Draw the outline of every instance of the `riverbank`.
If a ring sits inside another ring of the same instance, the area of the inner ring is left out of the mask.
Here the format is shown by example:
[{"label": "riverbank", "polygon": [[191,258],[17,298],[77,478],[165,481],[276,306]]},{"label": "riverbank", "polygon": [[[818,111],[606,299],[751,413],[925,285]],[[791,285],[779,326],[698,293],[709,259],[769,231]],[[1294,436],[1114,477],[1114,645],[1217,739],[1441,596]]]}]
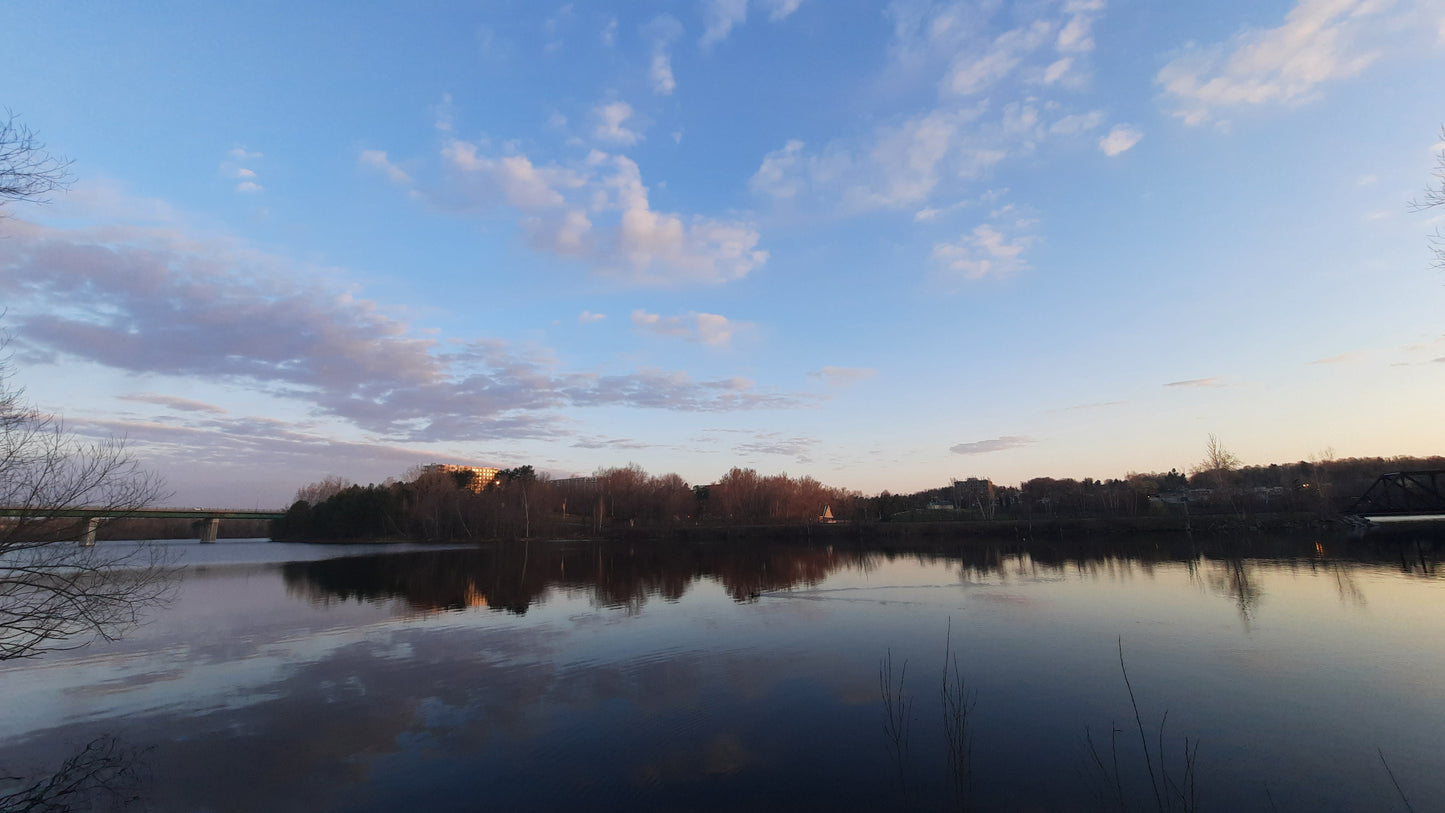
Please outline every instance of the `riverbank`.
[{"label": "riverbank", "polygon": [[[1445,524],[1385,526],[1365,530],[1310,512],[1279,512],[1264,514],[1153,515],[1128,517],[1018,518],[975,520],[755,524],[743,525],[705,524],[633,525],[603,528],[599,534],[579,524],[559,527],[535,540],[754,544],[759,543],[859,543],[884,546],[928,541],[1031,542],[1072,542],[1140,537],[1237,537],[1254,534],[1315,534],[1330,538],[1393,538],[1401,536],[1432,538],[1445,537]],[[397,537],[362,539],[273,539],[282,543],[387,545],[419,541]],[[500,539],[452,540],[428,541],[461,546],[504,542]]]},{"label": "riverbank", "polygon": [[606,530],[603,535],[614,538],[689,541],[860,541],[882,544],[892,540],[967,539],[1028,542],[1101,537],[1123,537],[1142,534],[1236,534],[1259,532],[1297,532],[1311,530],[1342,530],[1343,526],[1310,512],[1250,515],[1161,516],[1003,519],[987,520],[838,523],[795,525],[697,525],[662,527],[631,527]]}]

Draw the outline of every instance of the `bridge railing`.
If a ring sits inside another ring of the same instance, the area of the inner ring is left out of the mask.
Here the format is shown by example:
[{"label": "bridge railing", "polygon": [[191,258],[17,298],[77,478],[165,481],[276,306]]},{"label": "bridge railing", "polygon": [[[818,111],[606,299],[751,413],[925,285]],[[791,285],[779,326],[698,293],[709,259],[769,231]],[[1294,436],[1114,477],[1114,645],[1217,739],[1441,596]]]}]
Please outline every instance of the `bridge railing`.
[{"label": "bridge railing", "polygon": [[222,519],[273,520],[284,516],[285,511],[276,511],[241,509],[175,508],[156,508],[117,510],[112,508],[78,506],[76,507],[40,509],[32,507],[0,507],[0,517],[23,519],[80,519],[84,524],[79,541],[86,546],[95,545],[97,529],[105,520],[124,518],[175,519],[193,519],[200,523],[200,543],[214,543],[218,536],[219,524]]}]

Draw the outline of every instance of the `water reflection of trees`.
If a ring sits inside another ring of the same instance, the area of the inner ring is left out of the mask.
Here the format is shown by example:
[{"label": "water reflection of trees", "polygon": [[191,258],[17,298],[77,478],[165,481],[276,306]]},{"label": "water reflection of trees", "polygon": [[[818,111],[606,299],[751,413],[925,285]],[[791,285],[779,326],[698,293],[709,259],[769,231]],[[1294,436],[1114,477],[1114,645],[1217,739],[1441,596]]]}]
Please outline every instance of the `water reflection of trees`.
[{"label": "water reflection of trees", "polygon": [[69,757],[55,771],[45,773],[38,778],[0,777],[0,813],[31,813],[78,810],[123,809],[139,801],[138,792],[143,783],[144,773],[139,750],[124,748],[116,737],[102,736],[90,742]]},{"label": "water reflection of trees", "polygon": [[840,568],[857,563],[865,553],[838,551],[827,547],[805,548],[742,546],[731,548],[685,545],[505,543],[478,549],[428,552],[379,557],[357,557],[287,564],[282,572],[289,591],[319,601],[400,599],[416,609],[435,610],[487,607],[522,614],[552,589],[588,590],[600,606],[639,608],[650,597],[679,600],[691,585],[702,579],[715,580],[735,600],[746,601],[766,591],[817,583]]},{"label": "water reflection of trees", "polygon": [[1349,573],[1358,565],[1397,568],[1414,575],[1435,577],[1439,551],[1432,545],[1412,545],[1404,561],[1397,545],[1366,545],[1356,542],[1322,543],[1312,538],[1206,539],[1175,537],[1018,543],[989,543],[972,540],[888,546],[762,543],[743,540],[726,543],[512,543],[456,550],[345,558],[286,564],[283,575],[289,591],[318,602],[402,600],[417,610],[441,610],[484,607],[522,614],[552,590],[586,591],[599,606],[640,609],[648,599],[679,600],[698,580],[716,581],[736,601],[749,601],[766,592],[815,585],[842,569],[869,570],[899,558],[956,568],[964,582],[1077,577],[1118,581],[1152,576],[1156,566],[1183,566],[1202,587],[1233,599],[1247,621],[1263,597],[1257,570],[1262,565],[1308,570],[1335,578],[1344,600],[1363,601]]}]

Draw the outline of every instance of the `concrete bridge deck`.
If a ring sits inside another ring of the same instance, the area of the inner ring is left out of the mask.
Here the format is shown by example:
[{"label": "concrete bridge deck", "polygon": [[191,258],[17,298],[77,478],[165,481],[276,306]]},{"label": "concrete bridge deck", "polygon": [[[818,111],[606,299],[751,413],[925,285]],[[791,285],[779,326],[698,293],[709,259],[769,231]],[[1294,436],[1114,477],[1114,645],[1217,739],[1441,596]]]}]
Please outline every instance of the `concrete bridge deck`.
[{"label": "concrete bridge deck", "polygon": [[79,506],[68,508],[38,509],[34,508],[0,507],[0,517],[43,519],[79,519],[85,521],[85,529],[80,540],[86,546],[95,544],[96,531],[103,520],[121,518],[189,519],[205,522],[201,527],[200,543],[215,543],[220,521],[224,519],[258,519],[273,520],[284,516],[285,511],[251,509],[171,508],[116,509],[112,508]]}]

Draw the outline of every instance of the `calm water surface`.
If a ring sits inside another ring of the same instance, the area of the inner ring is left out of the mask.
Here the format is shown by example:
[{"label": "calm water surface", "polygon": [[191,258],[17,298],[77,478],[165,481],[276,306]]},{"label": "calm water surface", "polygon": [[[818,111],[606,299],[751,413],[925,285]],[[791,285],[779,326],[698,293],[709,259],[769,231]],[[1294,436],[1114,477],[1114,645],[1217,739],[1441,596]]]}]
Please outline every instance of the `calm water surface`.
[{"label": "calm water surface", "polygon": [[[1380,760],[1381,750],[1416,811],[1445,809],[1445,587],[1431,547],[1256,538],[1233,542],[1176,540],[996,547],[973,543],[887,551],[822,546],[646,546],[555,543],[458,550],[328,548],[241,541],[167,543],[185,564],[174,602],[123,640],[1,665],[0,764],[5,773],[43,774],[102,734],[114,737],[137,766],[144,810],[741,810],[932,809],[1083,810],[1119,807],[1091,759],[1086,732],[1108,766],[1114,728],[1122,791],[1131,809],[1156,806],[1119,663],[1120,640],[1157,769],[1161,718],[1165,768],[1181,777],[1183,738],[1199,745],[1195,768],[1201,809],[1357,810],[1406,809]],[[939,693],[946,645],[976,701],[968,718],[972,769],[961,800],[952,787]],[[892,749],[880,689],[880,662],[887,656],[908,705],[904,735]]]}]

